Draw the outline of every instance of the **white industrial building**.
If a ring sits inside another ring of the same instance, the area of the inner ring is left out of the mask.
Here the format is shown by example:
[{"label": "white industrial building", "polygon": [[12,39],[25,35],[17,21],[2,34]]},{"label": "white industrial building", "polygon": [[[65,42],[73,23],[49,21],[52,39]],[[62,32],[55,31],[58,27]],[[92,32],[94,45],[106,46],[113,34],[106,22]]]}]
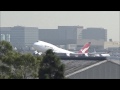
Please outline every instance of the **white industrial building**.
[{"label": "white industrial building", "polygon": [[104,49],[113,48],[119,48],[120,46],[120,42],[114,41],[110,42],[104,42]]}]

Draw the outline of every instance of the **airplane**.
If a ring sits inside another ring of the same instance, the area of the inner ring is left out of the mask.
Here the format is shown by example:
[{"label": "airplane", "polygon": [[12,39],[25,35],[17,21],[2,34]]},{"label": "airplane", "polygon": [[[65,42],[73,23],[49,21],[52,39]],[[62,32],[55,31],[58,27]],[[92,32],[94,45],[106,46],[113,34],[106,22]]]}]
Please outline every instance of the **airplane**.
[{"label": "airplane", "polygon": [[110,54],[102,52],[96,52],[94,48],[94,52],[90,53],[88,53],[89,57],[91,55],[95,57],[101,57],[99,56],[106,57],[110,57]]},{"label": "airplane", "polygon": [[86,43],[78,52],[79,53],[77,53],[67,50],[60,48],[50,43],[49,43],[42,41],[38,41],[33,44],[33,48],[36,50],[35,53],[36,55],[38,53],[40,56],[43,52],[44,54],[48,49],[52,49],[54,51],[52,52],[59,53],[63,53],[67,55],[68,56],[70,56],[70,54],[77,55],[84,55],[88,57],[88,50],[91,44],[91,42]]}]

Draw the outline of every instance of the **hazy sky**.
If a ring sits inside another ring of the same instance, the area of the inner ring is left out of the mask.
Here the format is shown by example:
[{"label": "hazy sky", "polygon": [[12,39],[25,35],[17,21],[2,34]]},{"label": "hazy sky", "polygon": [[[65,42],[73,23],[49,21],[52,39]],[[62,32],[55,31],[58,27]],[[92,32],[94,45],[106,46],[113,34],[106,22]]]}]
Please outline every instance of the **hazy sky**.
[{"label": "hazy sky", "polygon": [[1,24],[0,26],[5,27],[12,27],[17,25],[22,26],[30,27],[47,28],[45,29],[54,28],[58,28],[58,26],[78,26],[76,25],[83,26],[84,28],[95,27],[99,28],[104,28],[108,30],[108,39],[111,38],[115,41],[119,41],[120,32],[118,31],[120,30],[119,27],[120,25],[119,20],[120,16],[118,11],[1,11]]}]

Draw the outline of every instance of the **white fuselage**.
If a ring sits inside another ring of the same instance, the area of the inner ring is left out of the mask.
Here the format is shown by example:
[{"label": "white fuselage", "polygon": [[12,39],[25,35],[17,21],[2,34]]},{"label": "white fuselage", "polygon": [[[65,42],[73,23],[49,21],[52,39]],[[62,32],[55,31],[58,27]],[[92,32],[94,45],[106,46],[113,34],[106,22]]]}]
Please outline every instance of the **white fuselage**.
[{"label": "white fuselage", "polygon": [[[79,50],[83,52],[81,53],[77,53],[67,50],[60,48],[52,44],[42,41],[37,41],[39,42],[35,42],[33,45],[34,49],[38,51],[36,52],[40,52],[44,53],[48,50],[51,49],[54,51],[52,52],[59,53],[64,53],[68,56],[70,56],[70,54],[85,54],[83,55],[88,56],[88,54],[89,53],[86,53],[85,53],[89,48],[90,45],[86,46],[85,44],[83,47],[83,49]],[[94,55],[96,58],[96,56],[99,57],[99,56],[108,57],[111,55],[106,53],[102,53],[92,52],[94,53],[90,53],[89,54]]]},{"label": "white fuselage", "polygon": [[52,44],[42,41],[37,41],[39,42],[35,42],[33,46],[35,50],[37,50],[39,52],[43,52],[43,53],[47,51],[48,49],[52,49],[54,51],[52,52],[61,53],[65,53],[70,54],[75,52],[72,52],[58,47]]}]

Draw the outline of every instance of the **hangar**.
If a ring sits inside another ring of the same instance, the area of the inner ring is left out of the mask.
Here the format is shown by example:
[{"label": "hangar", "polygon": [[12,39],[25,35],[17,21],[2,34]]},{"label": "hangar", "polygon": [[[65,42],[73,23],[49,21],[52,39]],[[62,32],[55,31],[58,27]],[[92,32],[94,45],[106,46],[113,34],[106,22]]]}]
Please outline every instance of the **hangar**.
[{"label": "hangar", "polygon": [[120,60],[101,60],[103,61],[97,60],[62,60],[63,64],[64,63],[66,68],[65,69],[65,77],[69,79],[120,79]]}]

